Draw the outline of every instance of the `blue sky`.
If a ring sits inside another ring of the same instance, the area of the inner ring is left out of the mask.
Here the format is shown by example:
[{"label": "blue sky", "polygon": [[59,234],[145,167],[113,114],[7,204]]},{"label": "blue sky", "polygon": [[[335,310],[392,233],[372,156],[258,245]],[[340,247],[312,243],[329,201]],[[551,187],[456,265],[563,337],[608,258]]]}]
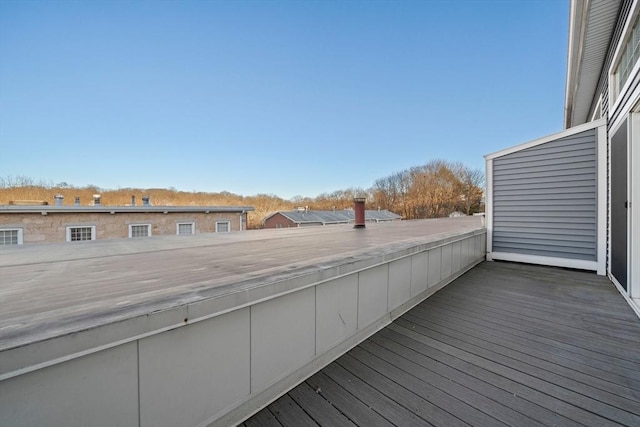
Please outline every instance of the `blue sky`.
[{"label": "blue sky", "polygon": [[350,187],[370,187],[376,179],[439,157],[484,169],[483,155],[562,130],[568,23],[568,0],[294,1],[65,1],[1,0],[0,9],[0,177],[21,175],[48,182],[66,182],[79,186],[161,188],[173,187],[185,191],[228,191],[244,195],[267,193],[283,197],[312,196]]}]

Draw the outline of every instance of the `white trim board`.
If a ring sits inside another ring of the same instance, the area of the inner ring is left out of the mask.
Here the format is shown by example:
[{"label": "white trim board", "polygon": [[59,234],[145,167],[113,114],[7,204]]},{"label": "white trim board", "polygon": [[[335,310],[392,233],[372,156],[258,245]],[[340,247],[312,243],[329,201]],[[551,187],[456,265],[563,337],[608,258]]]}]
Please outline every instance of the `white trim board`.
[{"label": "white trim board", "polygon": [[640,299],[636,298],[631,298],[620,284],[613,275],[609,274],[608,278],[616,288],[618,291],[625,299],[636,315],[640,318]]},{"label": "white trim board", "polygon": [[487,259],[517,262],[542,265],[577,269],[593,271],[597,271],[598,265],[597,261],[592,261],[572,259],[541,256],[522,254],[498,252],[487,253]]},{"label": "white trim board", "polygon": [[630,162],[628,179],[629,183],[629,225],[628,233],[629,247],[628,257],[629,269],[628,283],[630,297],[640,305],[640,177],[639,173],[640,169],[640,112],[631,114],[631,137],[629,147],[630,151],[628,155]]},{"label": "white trim board", "polygon": [[487,233],[486,236],[486,244],[487,260],[491,260],[490,254],[492,253],[493,220],[493,159],[486,159],[485,182],[485,216]]},{"label": "white trim board", "polygon": [[607,193],[608,177],[607,134],[606,126],[602,126],[597,129],[597,135],[596,148],[597,152],[596,179],[596,188],[597,202],[596,206],[597,232],[596,230],[597,242],[596,256],[597,260],[597,275],[606,275],[607,245],[607,204],[608,198]]}]

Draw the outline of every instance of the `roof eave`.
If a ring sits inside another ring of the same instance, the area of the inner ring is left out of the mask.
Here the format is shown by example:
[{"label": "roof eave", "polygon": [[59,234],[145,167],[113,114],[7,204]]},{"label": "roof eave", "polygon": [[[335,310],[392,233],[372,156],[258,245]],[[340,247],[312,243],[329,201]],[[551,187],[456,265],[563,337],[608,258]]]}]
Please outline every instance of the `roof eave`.
[{"label": "roof eave", "polygon": [[570,4],[568,50],[567,69],[565,95],[564,124],[565,128],[571,127],[573,122],[573,117],[574,103],[578,89],[580,61],[584,44],[585,31],[587,19],[588,0],[571,0]]},{"label": "roof eave", "polygon": [[569,28],[569,37],[567,59],[567,71],[565,92],[564,125],[566,129],[589,121],[592,113],[591,109],[595,103],[599,84],[617,22],[620,11],[621,1],[607,0],[571,0],[570,5]]},{"label": "roof eave", "polygon": [[40,213],[44,212],[49,213],[166,213],[190,212],[237,213],[243,213],[256,210],[250,206],[127,206],[109,206],[105,205],[97,206],[61,206],[49,205],[27,206],[4,205],[0,207],[0,213]]}]

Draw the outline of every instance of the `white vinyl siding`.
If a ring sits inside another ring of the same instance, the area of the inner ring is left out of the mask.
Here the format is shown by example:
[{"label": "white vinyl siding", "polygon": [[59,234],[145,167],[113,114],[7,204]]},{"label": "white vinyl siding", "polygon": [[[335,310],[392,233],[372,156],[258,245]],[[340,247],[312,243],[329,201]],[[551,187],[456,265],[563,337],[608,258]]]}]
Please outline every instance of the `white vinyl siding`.
[{"label": "white vinyl siding", "polygon": [[177,223],[176,228],[176,233],[179,235],[190,235],[195,233],[195,224],[192,222],[186,222],[184,223]]},{"label": "white vinyl siding", "polygon": [[231,225],[230,221],[218,221],[220,222],[216,222],[215,226],[216,232],[222,233],[226,233],[231,231]]},{"label": "white vinyl siding", "polygon": [[0,246],[23,245],[23,230],[18,228],[13,229],[0,229]]},{"label": "white vinyl siding", "polygon": [[130,224],[129,227],[129,236],[130,238],[141,237],[146,237],[151,236],[151,225],[149,224]]},{"label": "white vinyl siding", "polygon": [[88,241],[95,240],[95,226],[67,226],[66,229],[66,241],[70,242],[75,241]]}]

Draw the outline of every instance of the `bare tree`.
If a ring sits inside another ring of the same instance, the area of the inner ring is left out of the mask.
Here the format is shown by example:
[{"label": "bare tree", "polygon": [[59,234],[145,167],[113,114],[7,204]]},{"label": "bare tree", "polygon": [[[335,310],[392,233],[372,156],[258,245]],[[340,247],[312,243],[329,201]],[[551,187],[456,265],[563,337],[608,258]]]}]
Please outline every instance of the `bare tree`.
[{"label": "bare tree", "polygon": [[454,166],[453,171],[459,181],[459,191],[460,205],[467,215],[471,214],[472,208],[479,208],[483,194],[484,184],[484,172],[480,169],[472,169],[461,163],[456,163]]}]

